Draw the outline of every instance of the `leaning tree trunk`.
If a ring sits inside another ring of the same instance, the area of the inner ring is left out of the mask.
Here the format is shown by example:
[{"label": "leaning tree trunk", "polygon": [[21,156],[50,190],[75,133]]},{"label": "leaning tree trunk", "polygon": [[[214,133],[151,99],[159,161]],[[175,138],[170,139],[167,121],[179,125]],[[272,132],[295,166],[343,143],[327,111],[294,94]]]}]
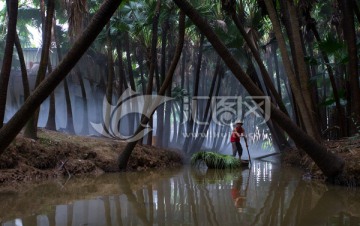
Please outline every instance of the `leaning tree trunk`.
[{"label": "leaning tree trunk", "polygon": [[6,1],[9,14],[8,31],[7,31],[5,47],[3,62],[0,75],[0,128],[2,128],[4,120],[6,105],[7,93],[9,80],[10,76],[14,45],[16,36],[16,28],[18,9],[18,0],[14,0],[10,1]]},{"label": "leaning tree trunk", "polygon": [[[180,14],[179,23],[179,32],[178,37],[179,37],[177,45],[175,52],[174,57],[168,70],[167,75],[158,93],[159,96],[164,95],[168,87],[172,81],[172,78],[177,65],[180,58],[183,46],[184,41],[185,29],[185,15],[181,10]],[[122,170],[126,170],[128,161],[133,150],[137,142],[133,141],[128,143],[124,150],[120,155],[118,161],[119,159],[119,169]],[[143,117],[139,126],[136,132],[136,134],[144,130],[144,125],[145,125],[149,122],[149,118]],[[153,113],[155,112],[151,112],[151,116]],[[154,28],[156,29],[154,25],[153,30]]]},{"label": "leaning tree trunk", "polygon": [[292,40],[291,40],[294,44],[294,48],[297,59],[296,59],[298,67],[300,85],[305,102],[307,108],[309,113],[313,131],[316,139],[321,139],[320,134],[320,128],[318,124],[318,120],[315,113],[316,112],[315,107],[314,100],[311,95],[309,81],[310,78],[308,68],[305,62],[304,43],[300,32],[298,14],[293,1],[287,1],[289,11],[289,15],[292,32]]},{"label": "leaning tree trunk", "polygon": [[[272,123],[272,122],[271,118],[270,120],[266,122],[267,125],[273,137],[273,143],[277,150],[282,151],[290,146],[285,136],[285,133],[279,129],[279,127]],[[261,84],[260,79],[257,73],[254,65],[250,58],[248,60],[248,65],[246,73],[247,73],[255,84],[257,84],[261,91],[265,94],[270,92],[267,87],[266,82],[264,88]],[[285,114],[288,116],[290,115]]]},{"label": "leaning tree trunk", "polygon": [[26,100],[30,94],[30,90],[28,76],[27,72],[26,65],[23,52],[19,38],[17,34],[16,33],[15,41],[15,45],[18,53],[20,64],[22,77],[23,87],[24,96],[24,100]]},{"label": "leaning tree trunk", "polygon": [[276,101],[276,103],[283,112],[288,115],[288,113],[282,100],[281,97],[276,89],[264,64],[262,58],[261,60],[260,54],[254,43],[250,38],[245,30],[239,17],[236,13],[235,6],[235,4],[230,4],[234,2],[232,1],[222,1],[224,7],[231,16],[235,24],[240,32],[242,36],[245,40],[247,45],[250,49],[252,53],[254,58],[258,65],[265,83],[267,84],[267,86],[270,90],[272,95]]},{"label": "leaning tree trunk", "polygon": [[[286,131],[299,147],[303,149],[315,162],[326,176],[331,177],[336,177],[342,173],[344,167],[345,161],[332,153],[327,151],[326,147],[317,142],[312,136],[306,133],[294,124],[291,119],[282,112],[273,104],[270,104],[271,114],[273,119],[282,129]],[[232,56],[230,52],[217,36],[210,26],[187,1],[183,0],[173,0],[187,15],[206,37],[234,75],[242,85],[246,88],[250,95],[255,96],[264,96],[264,95],[255,84],[251,81],[249,77],[243,70],[236,59]],[[265,112],[269,109],[263,109]]]},{"label": "leaning tree trunk", "polygon": [[75,42],[65,57],[49,76],[36,88],[23,105],[0,131],[0,153],[1,155],[8,146],[20,131],[23,126],[25,125],[29,118],[36,110],[40,105],[60,83],[66,76],[79,60],[81,57],[90,46],[97,36],[102,30],[122,1],[105,0],[98,11],[94,16],[88,26]]},{"label": "leaning tree trunk", "polygon": [[277,40],[284,64],[284,67],[287,74],[299,110],[307,132],[313,137],[318,138],[319,134],[316,129],[312,121],[313,121],[304,97],[302,93],[302,90],[298,82],[293,69],[289,56],[287,52],[285,40],[283,36],[281,31],[281,27],[277,17],[275,9],[272,1],[265,1],[266,7],[268,11],[270,19],[272,23],[275,34]]}]

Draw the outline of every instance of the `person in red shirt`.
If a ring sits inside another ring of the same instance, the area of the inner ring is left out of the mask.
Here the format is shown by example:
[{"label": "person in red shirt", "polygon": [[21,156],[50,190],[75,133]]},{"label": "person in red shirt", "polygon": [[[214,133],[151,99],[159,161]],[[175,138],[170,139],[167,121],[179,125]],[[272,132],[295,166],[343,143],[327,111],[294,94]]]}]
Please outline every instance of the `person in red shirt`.
[{"label": "person in red shirt", "polygon": [[238,121],[235,122],[235,127],[232,132],[230,139],[231,145],[232,143],[233,156],[236,157],[237,152],[239,156],[239,159],[241,159],[242,154],[243,150],[240,142],[240,138],[243,137],[246,145],[246,147],[248,147],[247,140],[245,136],[245,131],[243,127],[242,128],[243,122],[238,120]]}]

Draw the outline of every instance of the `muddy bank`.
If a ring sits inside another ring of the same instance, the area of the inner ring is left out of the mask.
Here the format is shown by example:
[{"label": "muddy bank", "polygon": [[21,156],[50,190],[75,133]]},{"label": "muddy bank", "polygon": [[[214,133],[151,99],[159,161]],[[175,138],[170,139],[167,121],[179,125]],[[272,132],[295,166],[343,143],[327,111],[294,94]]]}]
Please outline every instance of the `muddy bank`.
[{"label": "muddy bank", "polygon": [[[0,186],[6,186],[6,184],[16,184],[24,182],[35,181],[73,176],[90,175],[99,175],[108,172],[118,172],[117,157],[126,146],[125,142],[103,138],[70,135],[65,133],[50,131],[42,129],[39,132],[39,140],[34,140],[28,139],[19,134],[9,147],[0,157]],[[142,171],[154,169],[169,168],[175,168],[183,165],[183,157],[179,151],[163,149],[144,145],[143,146],[137,145],[132,154],[129,161],[127,171]],[[329,150],[344,159],[346,163],[343,175],[335,183],[347,186],[360,186],[360,137],[323,142]],[[292,149],[284,152],[281,156],[283,164],[304,168],[304,179],[312,179],[326,181],[326,177],[322,173],[313,161],[302,151],[296,149]]]},{"label": "muddy bank", "polygon": [[[25,138],[20,133],[9,147],[0,157],[0,184],[16,183],[29,181],[33,181],[56,178],[67,176],[92,175],[99,175],[108,172],[118,172],[117,157],[126,146],[126,142],[102,138],[78,136],[58,132],[43,130],[39,130],[39,140],[33,140]],[[152,169],[180,167],[183,163],[182,157],[176,150],[167,150],[144,145],[143,146],[137,145],[133,152],[128,164],[127,171],[140,171]]]},{"label": "muddy bank", "polygon": [[[353,137],[330,141],[324,141],[324,145],[327,147],[329,152],[331,152],[344,159],[345,163],[345,167],[342,175],[339,176],[336,180],[330,182],[336,184],[345,186],[354,187],[360,186],[360,136],[356,137]],[[314,179],[318,180],[327,181],[327,179],[311,158],[304,152],[296,149],[286,150],[282,155],[282,162],[288,165],[300,167],[305,170],[304,179]]]}]

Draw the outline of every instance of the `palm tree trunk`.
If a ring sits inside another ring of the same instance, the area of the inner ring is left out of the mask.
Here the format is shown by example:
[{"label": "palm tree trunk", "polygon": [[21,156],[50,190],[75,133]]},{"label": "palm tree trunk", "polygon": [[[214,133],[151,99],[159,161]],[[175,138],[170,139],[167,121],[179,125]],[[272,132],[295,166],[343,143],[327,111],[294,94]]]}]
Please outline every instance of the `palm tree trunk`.
[{"label": "palm tree trunk", "polygon": [[171,146],[171,144],[176,144],[176,142],[178,139],[179,134],[178,133],[179,129],[177,128],[181,125],[180,124],[176,119],[178,114],[179,115],[180,114],[179,107],[177,103],[173,103],[171,107],[172,109],[172,113],[174,121],[173,126],[174,127],[173,132],[173,140],[172,138],[169,142]]},{"label": "palm tree trunk", "polygon": [[272,54],[273,59],[275,68],[276,80],[277,86],[277,90],[281,99],[283,99],[282,98],[281,81],[280,76],[278,60],[277,55],[277,42],[275,42],[271,44]]},{"label": "palm tree trunk", "polygon": [[8,30],[7,31],[5,47],[3,62],[0,75],[0,128],[2,128],[4,120],[6,105],[7,93],[9,80],[11,69],[12,59],[13,53],[13,49],[16,37],[16,28],[18,9],[18,0],[14,0],[10,1],[6,1],[9,14]]},{"label": "palm tree trunk", "polygon": [[81,133],[85,135],[89,134],[89,126],[88,107],[87,97],[84,81],[80,68],[76,67],[76,72],[75,72],[79,81],[80,86],[81,90],[82,97],[83,103],[83,116],[84,114],[83,121],[83,126],[81,130]]},{"label": "palm tree trunk", "polygon": [[[147,95],[151,95],[153,90],[153,84],[154,76],[158,76],[158,73],[156,73],[157,65],[157,49],[156,47],[157,45],[159,16],[160,16],[161,0],[157,0],[156,8],[152,26],[152,35],[151,52],[150,56],[151,58],[150,62],[149,75],[148,83],[147,87],[146,92]],[[151,146],[152,140],[152,134],[151,132],[147,135],[148,137],[147,144]],[[152,117],[149,117],[151,118],[147,120],[152,122]],[[144,109],[147,109],[147,106],[145,105]],[[126,158],[126,163],[124,164],[127,164],[127,160]],[[131,149],[130,153],[133,150]],[[142,123],[143,119],[141,119]],[[136,133],[138,132],[137,130]]]},{"label": "palm tree trunk", "polygon": [[[142,89],[142,92],[145,96],[146,90],[146,85],[144,77],[144,73],[143,56],[143,52],[140,50],[135,52],[136,59],[139,65],[140,77]],[[139,46],[138,48],[140,48]]]},{"label": "palm tree trunk", "polygon": [[104,122],[105,122],[104,129],[105,130],[109,129],[105,127],[105,125],[111,122],[111,107],[113,100],[113,91],[114,71],[114,67],[112,51],[112,44],[110,30],[110,22],[109,22],[106,27],[107,27],[106,37],[107,51],[107,72],[106,93],[106,99],[108,103],[107,107],[104,113],[105,113]]},{"label": "palm tree trunk", "polygon": [[[55,94],[53,91],[50,95],[49,102],[49,108],[48,119],[45,128],[50,130],[54,130],[55,132],[56,128],[55,113],[56,112],[55,101]],[[48,72],[51,73],[52,71],[52,67],[50,59],[48,62]]]},{"label": "palm tree trunk", "polygon": [[[200,74],[202,58],[203,50],[204,37],[205,37],[202,33],[200,36],[200,40],[198,53],[197,58],[197,63],[195,69],[195,76],[194,74],[195,80],[193,90],[193,97],[197,97],[198,95],[199,86]],[[187,123],[187,132],[189,136],[185,138],[184,146],[183,147],[183,151],[187,152],[190,151],[189,148],[192,144],[195,138],[190,135],[196,131],[196,127],[194,123],[194,118],[196,118],[198,113],[198,109],[191,109],[193,113],[188,122]]]},{"label": "palm tree trunk", "polygon": [[[353,1],[339,0],[341,10],[343,14],[343,30],[344,38],[347,44],[347,48],[349,56],[349,61],[347,67],[347,73],[348,73],[350,89],[346,90],[350,93],[351,98],[350,101],[350,110],[349,108],[350,117],[353,118],[353,121],[358,122],[360,121],[360,89],[359,84],[358,63],[357,48],[356,37],[355,26],[354,22]],[[352,135],[358,132],[354,124],[351,129]]]},{"label": "palm tree trunk", "polygon": [[36,88],[23,105],[0,131],[0,154],[2,154],[28,120],[30,115],[32,115],[40,105],[51,93],[67,75],[74,66],[96,38],[97,36],[102,30],[122,1],[106,0],[100,7],[97,13],[93,17],[89,25],[79,37],[73,45],[65,57],[49,76]]},{"label": "palm tree trunk", "polygon": [[297,57],[296,62],[297,62],[299,77],[300,85],[308,112],[310,121],[312,124],[312,129],[314,133],[316,139],[321,140],[320,133],[318,124],[318,120],[315,113],[316,111],[314,105],[314,100],[311,95],[309,83],[309,77],[310,79],[308,68],[305,62],[304,44],[300,34],[299,21],[297,11],[293,2],[294,1],[287,1],[289,12],[290,22],[292,31],[292,35],[296,57]]},{"label": "palm tree trunk", "polygon": [[19,38],[17,34],[16,35],[15,40],[15,44],[18,54],[20,63],[22,78],[24,94],[24,100],[26,100],[30,94],[30,89],[29,84],[27,71],[25,61],[23,52]]},{"label": "palm tree trunk", "polygon": [[128,72],[130,84],[131,89],[136,92],[136,88],[134,78],[132,66],[132,62],[131,57],[130,47],[129,32],[125,32],[125,37],[124,41],[126,53],[127,60]]},{"label": "palm tree trunk", "polygon": [[[324,51],[320,51],[325,64],[331,84],[332,90],[333,90],[333,94],[335,101],[336,107],[338,114],[338,118],[337,120],[339,124],[341,131],[341,136],[345,136],[345,121],[344,123],[345,116],[344,111],[340,103],[340,99],[337,86],[332,68],[331,67],[329,59],[327,55]],[[322,42],[319,34],[314,24],[313,26],[312,24],[311,29],[318,43]]]},{"label": "palm tree trunk", "polygon": [[67,113],[67,121],[65,129],[66,131],[67,132],[71,134],[75,134],[75,131],[73,121],[73,115],[72,111],[71,98],[69,90],[69,86],[67,80],[67,78],[64,78],[63,83],[64,88],[65,98]]},{"label": "palm tree trunk", "polygon": [[[180,108],[179,115],[180,113],[179,119],[178,134],[176,142],[177,144],[180,140],[178,139],[183,135],[184,129],[183,123],[184,119],[184,101],[183,97],[180,101]],[[186,60],[187,54],[186,56],[186,51],[183,51],[182,55],[181,70],[180,74],[181,78],[180,87],[181,89],[185,89],[185,78],[186,68],[185,70],[186,64]]]},{"label": "palm tree trunk", "polygon": [[[114,71],[113,61],[112,50],[112,43],[110,35],[110,23],[108,23],[107,26],[107,48],[108,46],[107,55],[107,63],[108,67],[107,82],[106,94],[106,98],[109,104],[112,104],[113,89]],[[110,115],[110,112],[109,113]]]},{"label": "palm tree trunk", "polygon": [[55,95],[53,91],[50,95],[49,103],[49,107],[48,120],[45,127],[46,129],[56,131],[56,126],[55,115],[56,111],[55,100]]},{"label": "palm tree trunk", "polygon": [[275,9],[272,1],[265,1],[266,7],[269,14],[270,19],[272,23],[275,34],[277,40],[284,64],[285,70],[288,76],[289,81],[297,103],[299,111],[300,111],[302,119],[304,123],[306,131],[313,137],[318,139],[319,135],[315,128],[312,122],[311,116],[309,112],[310,109],[308,108],[303,95],[302,90],[298,82],[293,69],[292,68],[289,56],[287,52],[286,45],[284,38],[281,31],[281,27],[277,17]]},{"label": "palm tree trunk", "polygon": [[[284,132],[280,130],[278,126],[274,125],[271,118],[266,123],[273,137],[273,143],[277,150],[281,151],[290,146],[287,140],[286,140]],[[248,63],[246,74],[248,74],[252,80],[259,88],[263,93],[269,93],[268,87],[265,84],[264,88],[261,84],[259,76],[256,71],[255,66],[250,58],[248,56],[248,60],[247,65]]]},{"label": "palm tree trunk", "polygon": [[205,108],[205,111],[203,115],[202,122],[206,122],[206,124],[200,124],[198,133],[199,131],[200,136],[197,137],[193,143],[190,149],[190,152],[193,153],[197,150],[200,150],[205,138],[204,134],[206,134],[209,128],[211,121],[211,116],[210,118],[211,113],[210,111],[211,107],[212,97],[217,95],[219,93],[215,93],[215,89],[217,91],[219,90],[214,88],[220,86],[221,80],[222,75],[220,74],[222,70],[221,67],[221,62],[219,57],[217,61],[212,80],[208,96],[209,100],[208,98]]},{"label": "palm tree trunk", "polygon": [[[170,106],[174,105],[174,102],[173,101],[169,101],[165,103],[165,110],[164,114],[165,116],[164,121],[164,125],[163,127],[165,131],[163,142],[163,146],[166,147],[168,147],[171,137],[171,131],[172,125],[171,121],[172,107]],[[168,53],[167,58],[168,56],[168,62],[171,63],[171,59],[173,58],[173,54],[175,50],[173,45],[171,41],[172,39],[171,33],[170,32],[167,38],[169,39],[169,46]],[[173,96],[172,95],[172,82],[171,82],[166,92],[166,96],[169,97]],[[170,65],[166,66],[169,68]]]},{"label": "palm tree trunk", "polygon": [[[51,42],[51,31],[53,18],[54,14],[54,10],[55,4],[54,0],[49,0],[47,3],[47,14],[45,22],[43,38],[43,45],[42,47],[40,63],[35,84],[35,87],[38,87],[40,83],[44,80],[47,70],[48,63],[49,59],[49,54]],[[27,138],[37,139],[37,127],[39,115],[39,109],[40,111],[39,107],[32,117],[30,117],[29,122],[28,122],[24,132],[24,136],[29,137]]]},{"label": "palm tree trunk", "polygon": [[[75,132],[73,122],[73,117],[72,113],[71,100],[67,80],[66,77],[63,81],[63,86],[64,90],[66,107],[67,115],[67,119],[66,123],[65,130],[71,134],[75,134]],[[61,48],[60,46],[58,34],[55,23],[53,23],[53,27],[54,37],[57,53],[58,58],[58,62],[61,62],[62,58]]]},{"label": "palm tree trunk", "polygon": [[[167,40],[167,36],[169,25],[169,16],[167,16],[167,18],[162,26],[161,43],[162,43],[161,50],[160,74],[160,79],[159,83],[162,84],[165,79],[166,73],[166,52]],[[165,139],[166,136],[163,136],[169,132],[164,129],[164,119],[166,116],[166,114],[164,110],[165,105],[163,103],[162,105],[158,107],[157,114],[157,133],[156,131],[157,146],[162,147],[164,147],[166,142]],[[160,88],[159,86],[158,89]]]},{"label": "palm tree trunk", "polygon": [[[163,142],[163,147],[168,147],[171,135],[171,121],[172,107],[171,107],[174,103],[171,101],[169,101],[165,103],[165,113],[164,111],[165,116],[164,121],[164,125],[163,127],[165,132]],[[172,83],[170,83],[168,88],[166,92],[166,96],[169,97],[171,97],[172,85]]]},{"label": "palm tree trunk", "polygon": [[354,1],[352,6],[355,14],[357,18],[358,22],[359,24],[360,22],[360,11],[358,5],[356,1]]},{"label": "palm tree trunk", "polygon": [[116,46],[117,55],[118,55],[119,73],[119,95],[121,95],[125,89],[126,90],[128,87],[127,82],[125,77],[124,62],[123,64],[122,54],[123,50],[122,49],[122,45],[121,41],[119,41]]},{"label": "palm tree trunk", "polygon": [[286,114],[288,115],[288,113],[279,94],[276,90],[275,87],[267,70],[254,43],[250,38],[244,28],[242,24],[238,15],[237,15],[234,7],[230,7],[230,11],[229,12],[233,20],[236,25],[242,36],[245,40],[247,45],[250,49],[252,53],[254,58],[258,65],[265,83],[270,90],[271,92],[271,96],[273,96],[280,109]]},{"label": "palm tree trunk", "polygon": [[[279,110],[272,104],[270,105],[271,111],[271,115],[273,119],[282,129],[286,131],[299,147],[303,149],[315,162],[326,176],[334,178],[342,173],[345,164],[344,160],[338,157],[332,153],[327,151],[326,147],[317,142],[312,136],[306,133],[294,124],[289,117]],[[248,75],[243,70],[236,59],[231,54],[225,46],[220,40],[206,21],[202,19],[193,7],[185,0],[174,0],[181,10],[183,10],[207,38],[209,41],[239,82],[246,88],[250,95],[257,96],[262,96],[264,95],[254,83],[250,80]],[[268,110],[262,109],[266,112]],[[268,1],[264,2],[268,4]]]},{"label": "palm tree trunk", "polygon": [[[181,55],[182,50],[184,41],[185,29],[185,15],[181,10],[180,14],[179,23],[179,32],[178,37],[179,37],[177,45],[175,52],[174,57],[168,70],[168,72],[164,82],[163,83],[158,93],[159,96],[164,95],[166,91],[172,80],[173,75]],[[134,141],[128,143],[124,150],[119,156],[118,162],[119,164],[119,169],[122,170],[126,170],[128,161],[133,150],[137,143],[138,142]],[[144,129],[144,125],[148,124],[149,119],[145,117],[143,117],[139,126],[136,132],[136,134],[140,132]],[[157,9],[156,13],[158,17],[159,11],[158,10]],[[153,30],[157,30],[154,25]],[[151,112],[151,116],[153,113],[155,112]],[[158,4],[160,5],[159,2],[158,0]]]}]

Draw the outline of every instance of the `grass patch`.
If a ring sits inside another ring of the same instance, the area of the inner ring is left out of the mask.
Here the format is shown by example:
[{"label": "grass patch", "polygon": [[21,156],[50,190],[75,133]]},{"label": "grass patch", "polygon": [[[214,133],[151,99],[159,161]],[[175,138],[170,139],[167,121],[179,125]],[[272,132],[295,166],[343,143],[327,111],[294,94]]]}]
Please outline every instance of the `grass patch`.
[{"label": "grass patch", "polygon": [[191,165],[193,166],[197,165],[199,161],[204,161],[206,164],[208,168],[215,169],[228,169],[237,168],[241,167],[241,162],[236,158],[232,156],[228,155],[221,154],[213,152],[208,152],[202,151],[200,152],[194,153],[191,158]]}]

